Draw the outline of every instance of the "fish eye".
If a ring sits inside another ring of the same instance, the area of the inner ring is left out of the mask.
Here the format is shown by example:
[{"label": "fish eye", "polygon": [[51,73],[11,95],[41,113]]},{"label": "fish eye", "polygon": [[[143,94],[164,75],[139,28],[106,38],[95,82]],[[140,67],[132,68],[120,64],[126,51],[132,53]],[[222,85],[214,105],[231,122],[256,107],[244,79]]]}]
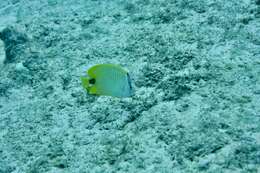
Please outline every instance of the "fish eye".
[{"label": "fish eye", "polygon": [[89,84],[95,84],[95,79],[93,78],[89,80]]}]

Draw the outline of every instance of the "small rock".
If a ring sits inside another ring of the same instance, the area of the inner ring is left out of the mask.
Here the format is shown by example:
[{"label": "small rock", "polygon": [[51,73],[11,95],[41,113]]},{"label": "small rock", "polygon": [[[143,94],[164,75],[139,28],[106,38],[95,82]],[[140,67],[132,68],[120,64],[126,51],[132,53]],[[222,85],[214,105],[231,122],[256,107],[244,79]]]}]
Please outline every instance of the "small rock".
[{"label": "small rock", "polygon": [[4,42],[5,52],[5,56],[4,63],[14,62],[24,51],[26,47],[26,44],[28,41],[29,40],[26,34],[23,33],[18,31],[16,28],[12,27],[7,27],[1,31],[0,34],[0,39]]},{"label": "small rock", "polygon": [[24,71],[28,70],[23,64],[22,62],[18,63],[17,63],[15,67],[15,70],[18,71]]}]

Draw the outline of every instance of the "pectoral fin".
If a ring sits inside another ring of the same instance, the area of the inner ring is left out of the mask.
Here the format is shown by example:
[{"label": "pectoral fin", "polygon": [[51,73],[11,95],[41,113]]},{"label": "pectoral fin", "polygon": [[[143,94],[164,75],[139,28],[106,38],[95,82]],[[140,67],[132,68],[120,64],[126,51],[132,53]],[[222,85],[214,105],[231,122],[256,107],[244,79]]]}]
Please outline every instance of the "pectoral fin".
[{"label": "pectoral fin", "polygon": [[92,86],[91,88],[90,86],[89,93],[90,94],[97,94],[97,90],[96,86]]}]

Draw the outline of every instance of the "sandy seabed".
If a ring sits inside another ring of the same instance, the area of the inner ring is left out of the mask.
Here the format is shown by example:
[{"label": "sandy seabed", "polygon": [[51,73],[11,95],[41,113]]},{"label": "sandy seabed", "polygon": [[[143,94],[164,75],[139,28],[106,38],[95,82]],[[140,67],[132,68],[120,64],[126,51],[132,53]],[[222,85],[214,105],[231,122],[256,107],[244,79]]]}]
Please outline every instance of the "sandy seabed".
[{"label": "sandy seabed", "polygon": [[[260,0],[254,0],[121,0],[1,0],[0,9],[0,173],[198,173],[260,173]],[[80,78],[90,66],[100,63],[110,63],[119,64],[129,71],[133,80],[136,95],[130,98],[118,98],[90,95],[81,87]]]}]

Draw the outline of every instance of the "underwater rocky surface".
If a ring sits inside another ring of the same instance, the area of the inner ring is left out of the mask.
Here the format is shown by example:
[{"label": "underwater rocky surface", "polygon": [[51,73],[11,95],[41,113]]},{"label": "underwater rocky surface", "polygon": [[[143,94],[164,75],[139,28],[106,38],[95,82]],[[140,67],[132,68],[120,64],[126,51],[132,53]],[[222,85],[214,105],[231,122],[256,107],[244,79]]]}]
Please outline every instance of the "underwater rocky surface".
[{"label": "underwater rocky surface", "polygon": [[[111,1],[93,0],[80,0],[76,2],[71,0],[7,0],[0,3],[0,151],[0,173],[159,173],[193,173],[197,172],[208,173],[250,173],[260,173],[260,0],[254,0],[134,0],[130,1],[116,0]],[[121,99],[112,97],[88,95],[81,85],[80,76],[84,75],[89,67],[100,63],[109,63],[120,64],[130,72],[134,82],[135,93],[134,97]]]}]

